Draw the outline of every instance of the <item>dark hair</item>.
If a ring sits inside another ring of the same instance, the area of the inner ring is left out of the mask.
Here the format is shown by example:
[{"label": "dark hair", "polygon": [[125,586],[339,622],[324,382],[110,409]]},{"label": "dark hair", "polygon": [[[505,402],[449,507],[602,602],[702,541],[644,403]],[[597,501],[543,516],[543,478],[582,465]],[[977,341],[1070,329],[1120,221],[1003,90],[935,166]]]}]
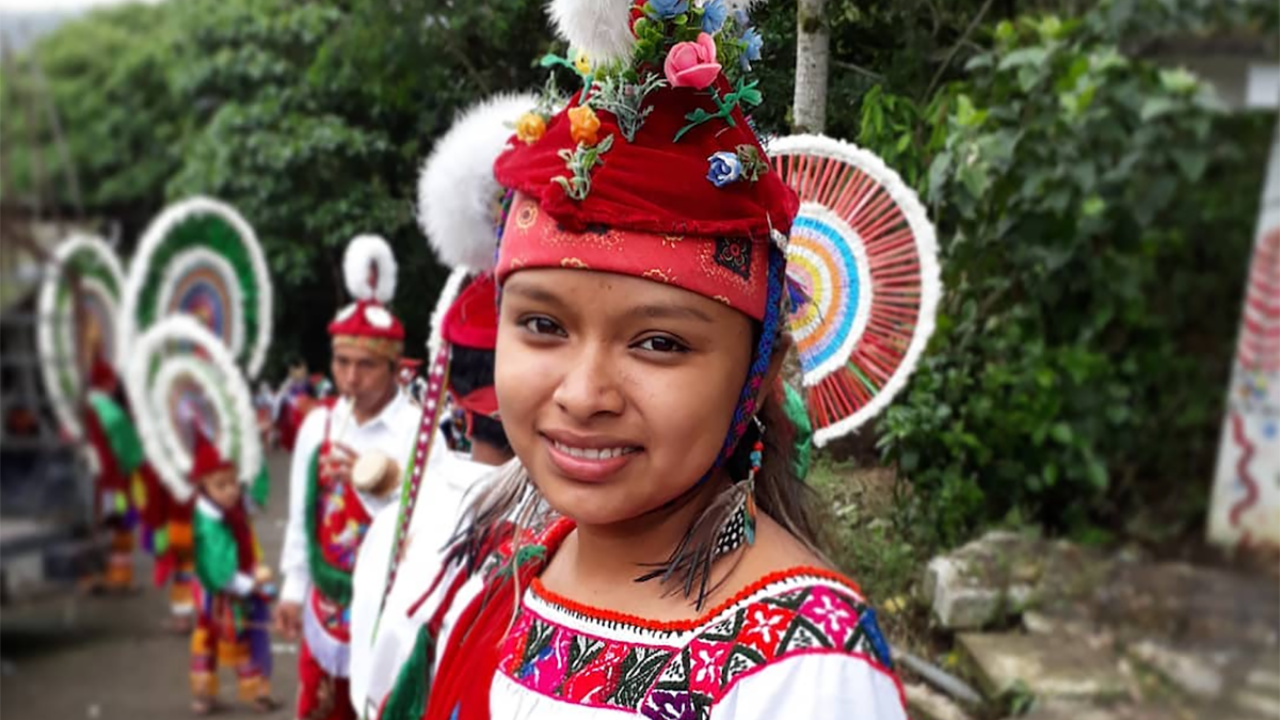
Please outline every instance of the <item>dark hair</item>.
[{"label": "dark hair", "polygon": [[[486,350],[481,350],[454,345],[450,349],[449,384],[453,393],[460,397],[479,389],[494,385],[494,372],[495,352]],[[504,452],[512,452],[502,424],[497,420],[487,417],[477,415],[472,418],[472,440],[487,443]]]}]

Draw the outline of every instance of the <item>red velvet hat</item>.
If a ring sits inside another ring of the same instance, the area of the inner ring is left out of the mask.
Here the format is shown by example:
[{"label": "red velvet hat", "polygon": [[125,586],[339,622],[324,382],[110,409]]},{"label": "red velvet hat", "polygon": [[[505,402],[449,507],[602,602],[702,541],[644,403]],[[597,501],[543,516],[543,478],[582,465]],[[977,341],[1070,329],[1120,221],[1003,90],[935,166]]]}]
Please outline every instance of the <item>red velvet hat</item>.
[{"label": "red velvet hat", "polygon": [[394,296],[397,277],[397,266],[390,246],[381,237],[366,235],[357,237],[348,245],[343,262],[345,284],[355,302],[342,309],[327,327],[336,347],[342,345],[362,347],[392,359],[398,358],[402,351],[405,334],[402,323],[385,306]]},{"label": "red velvet hat", "polygon": [[750,59],[758,59],[759,37],[742,12],[730,17],[730,0],[691,3],[687,0],[609,1],[597,4],[556,0],[551,9],[563,36],[588,54],[571,61],[550,56],[542,64],[571,66],[585,81],[562,111],[551,113],[549,100],[517,124],[517,135],[493,166],[496,179],[513,192],[504,224],[497,271],[498,282],[517,269],[536,267],[570,267],[625,274],[673,285],[722,301],[758,320],[764,320],[769,289],[769,254],[782,246],[800,205],[795,193],[770,169],[764,150],[744,112],[762,101],[755,82],[748,77]]},{"label": "red velvet hat", "polygon": [[496,347],[497,327],[497,288],[492,274],[486,273],[473,280],[457,297],[446,312],[442,328],[442,336],[447,343],[473,349],[493,351]]}]

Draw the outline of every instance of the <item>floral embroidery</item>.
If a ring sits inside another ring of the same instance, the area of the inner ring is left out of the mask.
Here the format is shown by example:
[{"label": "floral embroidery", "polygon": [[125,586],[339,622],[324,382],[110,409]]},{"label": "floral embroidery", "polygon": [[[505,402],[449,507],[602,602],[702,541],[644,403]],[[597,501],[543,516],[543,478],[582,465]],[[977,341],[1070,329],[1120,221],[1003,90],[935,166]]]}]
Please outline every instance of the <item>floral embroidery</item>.
[{"label": "floral embroidery", "polygon": [[652,268],[643,273],[643,278],[671,285],[674,281],[672,272],[669,268],[666,272],[657,268]]},{"label": "floral embroidery", "polygon": [[752,254],[752,244],[749,240],[742,238],[717,238],[715,242],[715,260],[716,264],[734,273],[745,281],[750,281]]},{"label": "floral embroidery", "polygon": [[547,223],[543,228],[541,240],[542,244],[551,247],[578,248],[586,248],[602,250],[621,250],[623,244],[627,238],[623,233],[603,225],[594,225],[586,227],[584,232],[576,233],[568,231],[558,224]]},{"label": "floral embroidery", "polygon": [[352,570],[360,543],[369,526],[367,515],[363,511],[347,483],[337,483],[321,489],[322,497],[321,501],[320,540],[325,559],[335,567],[348,572]]},{"label": "floral embroidery", "polygon": [[536,202],[526,201],[522,202],[517,210],[515,221],[516,226],[521,230],[527,230],[535,224],[538,218],[539,212],[539,207]]},{"label": "floral embroidery", "polygon": [[654,640],[622,640],[561,625],[542,616],[540,610],[525,603],[504,646],[500,670],[515,682],[535,692],[578,705],[628,710],[655,720],[705,720],[716,702],[742,677],[761,666],[793,653],[817,650],[839,653],[860,653],[888,668],[887,650],[871,612],[852,591],[825,583],[812,583],[770,594],[753,593],[754,600],[733,603],[714,613],[714,623],[684,626],[679,623],[649,628],[594,615],[571,603],[564,605],[543,597],[539,601],[579,622],[626,633],[628,628],[648,632]]}]

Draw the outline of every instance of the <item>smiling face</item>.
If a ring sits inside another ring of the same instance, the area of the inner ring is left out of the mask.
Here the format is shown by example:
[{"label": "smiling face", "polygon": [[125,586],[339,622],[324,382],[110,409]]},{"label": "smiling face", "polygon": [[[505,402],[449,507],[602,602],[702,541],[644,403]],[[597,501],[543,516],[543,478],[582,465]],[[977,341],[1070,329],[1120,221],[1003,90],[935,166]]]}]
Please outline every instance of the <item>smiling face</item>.
[{"label": "smiling face", "polygon": [[714,300],[675,287],[628,276],[579,270],[533,269],[512,273],[503,288],[494,376],[504,428],[514,449],[552,508],[583,525],[604,525],[628,520],[659,507],[689,490],[713,463],[720,450],[749,367],[753,337],[750,318]]}]

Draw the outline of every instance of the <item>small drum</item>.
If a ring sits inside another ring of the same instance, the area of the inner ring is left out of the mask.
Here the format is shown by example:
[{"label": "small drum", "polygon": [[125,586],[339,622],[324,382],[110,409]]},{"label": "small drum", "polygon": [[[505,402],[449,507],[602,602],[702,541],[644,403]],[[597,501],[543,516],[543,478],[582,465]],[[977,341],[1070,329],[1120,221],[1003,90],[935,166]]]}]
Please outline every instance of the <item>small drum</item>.
[{"label": "small drum", "polygon": [[360,491],[378,497],[383,497],[394,491],[397,487],[400,473],[397,464],[385,454],[375,451],[361,455],[352,466],[351,476],[353,485]]}]

